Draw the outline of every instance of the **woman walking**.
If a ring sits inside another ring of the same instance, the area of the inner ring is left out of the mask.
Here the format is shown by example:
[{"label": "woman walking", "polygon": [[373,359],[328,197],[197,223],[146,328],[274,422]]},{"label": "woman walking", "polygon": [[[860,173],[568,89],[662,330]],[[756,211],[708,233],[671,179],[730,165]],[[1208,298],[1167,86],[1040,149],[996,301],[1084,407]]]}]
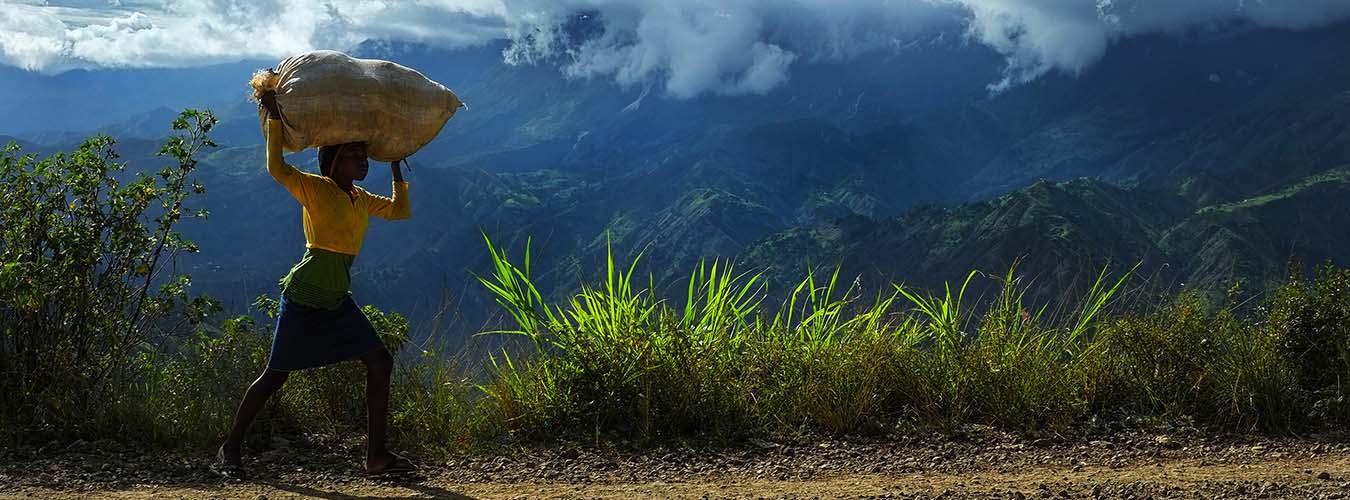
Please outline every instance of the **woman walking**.
[{"label": "woman walking", "polygon": [[350,294],[350,267],[361,246],[371,215],[392,220],[410,217],[407,181],[403,180],[398,160],[391,164],[393,179],[392,198],[374,195],[352,183],[366,178],[369,169],[365,143],[352,143],[320,147],[318,154],[322,175],[307,174],[284,162],[282,151],[282,119],[274,92],[265,92],[259,99],[269,116],[266,131],[266,160],[269,173],[302,205],[306,253],[281,282],[280,311],[266,369],[250,386],[239,405],[232,428],[218,452],[217,472],[230,479],[244,479],[240,449],[246,432],[265,402],[283,385],[291,372],[359,358],[367,368],[366,390],[368,414],[367,456],[365,465],[367,476],[416,470],[414,464],[386,449],[387,414],[393,358]]}]

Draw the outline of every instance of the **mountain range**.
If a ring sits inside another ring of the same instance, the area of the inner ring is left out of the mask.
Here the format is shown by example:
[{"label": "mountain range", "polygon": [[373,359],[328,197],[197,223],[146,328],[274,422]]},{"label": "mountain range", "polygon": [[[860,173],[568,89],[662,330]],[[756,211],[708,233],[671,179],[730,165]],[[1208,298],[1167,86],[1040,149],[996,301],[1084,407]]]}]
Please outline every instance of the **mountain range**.
[{"label": "mountain range", "polygon": [[[478,329],[493,308],[470,274],[487,268],[481,231],[519,251],[530,238],[538,280],[559,295],[594,277],[610,244],[622,260],[640,253],[658,288],[673,287],[701,258],[736,258],[741,268],[766,270],[779,290],[812,266],[835,266],[869,286],[894,281],[932,287],[975,270],[1004,271],[1012,262],[1047,286],[1077,279],[1106,265],[1205,290],[1223,290],[1238,279],[1260,288],[1282,276],[1289,258],[1350,264],[1350,66],[1343,62],[1350,24],[1303,31],[1234,28],[1125,39],[1080,75],[1051,74],[998,93],[988,89],[1000,76],[1001,56],[954,33],[932,33],[845,61],[799,61],[789,82],[762,95],[671,98],[656,86],[619,86],[607,80],[566,78],[553,61],[518,66],[502,62],[505,41],[453,51],[390,41],[368,41],[351,52],[405,63],[454,89],[468,104],[412,162],[413,219],[372,225],[353,277],[358,298],[429,321],[447,303],[459,329]],[[200,177],[209,192],[196,203],[213,214],[182,228],[204,251],[181,260],[197,287],[239,310],[258,294],[276,292],[275,282],[303,252],[299,208],[264,172],[256,110],[241,91],[251,70],[269,63],[247,61],[201,69],[79,71],[49,77],[6,68],[0,76],[27,97],[0,102],[0,132],[21,141],[27,151],[67,150],[88,132],[112,133],[132,169],[156,164],[153,154],[178,106],[210,106],[223,119],[213,135],[223,146],[202,158]],[[373,164],[366,188],[382,192],[389,175]],[[299,153],[290,161],[314,169],[314,153]]]}]

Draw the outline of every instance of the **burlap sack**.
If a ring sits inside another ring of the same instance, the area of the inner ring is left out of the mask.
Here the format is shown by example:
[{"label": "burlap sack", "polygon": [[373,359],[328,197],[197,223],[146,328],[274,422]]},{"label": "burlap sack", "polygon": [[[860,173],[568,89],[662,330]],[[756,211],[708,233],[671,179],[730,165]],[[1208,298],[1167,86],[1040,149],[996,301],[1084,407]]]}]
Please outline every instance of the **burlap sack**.
[{"label": "burlap sack", "polygon": [[[406,158],[431,141],[463,104],[452,91],[412,69],[389,61],[354,58],[340,52],[322,50],[297,55],[282,61],[275,71],[263,70],[254,75],[250,83],[258,97],[266,90],[274,90],[285,126],[284,150],[298,151],[311,147],[361,141],[368,143],[368,155],[376,161],[392,161]],[[265,134],[267,113],[260,109],[259,120]]]}]

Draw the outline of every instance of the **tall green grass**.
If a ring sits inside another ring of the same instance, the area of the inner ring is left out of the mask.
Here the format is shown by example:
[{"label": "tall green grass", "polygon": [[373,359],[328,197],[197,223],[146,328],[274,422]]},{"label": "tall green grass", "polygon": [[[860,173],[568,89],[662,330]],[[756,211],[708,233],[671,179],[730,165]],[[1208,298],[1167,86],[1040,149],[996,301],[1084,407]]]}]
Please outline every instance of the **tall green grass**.
[{"label": "tall green grass", "polygon": [[[532,282],[528,244],[518,266],[488,239],[494,272],[478,278],[514,322],[514,328],[489,333],[524,337],[536,348],[527,357],[493,353],[494,374],[483,390],[505,429],[544,436],[571,431],[655,437],[687,433],[737,434],[813,430],[837,433],[876,432],[915,427],[947,428],[972,422],[1021,431],[1066,427],[1091,415],[1136,415],[1162,419],[1189,416],[1211,424],[1270,430],[1308,423],[1311,404],[1330,410],[1344,404],[1348,322],[1336,322],[1350,298],[1350,286],[1307,284],[1297,277],[1264,308],[1245,318],[1188,293],[1148,310],[1129,310],[1115,305],[1134,270],[1113,275],[1103,268],[1081,295],[1033,308],[1025,303],[1028,290],[1014,266],[997,276],[972,271],[963,282],[934,294],[900,285],[866,298],[860,288],[833,273],[808,272],[779,305],[769,305],[762,274],[738,272],[725,261],[702,262],[690,275],[682,304],[664,300],[635,285],[640,258],[623,265],[609,254],[599,285],[583,285],[576,294],[550,303]],[[988,301],[972,301],[967,295],[975,280],[989,280],[999,291]],[[1315,283],[1333,282],[1347,273],[1327,268]],[[1319,368],[1299,370],[1308,359]]]},{"label": "tall green grass", "polygon": [[[972,422],[1017,432],[1068,429],[1091,418],[1191,419],[1220,429],[1270,432],[1346,423],[1350,368],[1350,270],[1323,265],[1313,276],[1296,275],[1253,308],[1238,310],[1236,297],[1213,304],[1199,294],[1185,293],[1141,309],[1120,304],[1134,270],[1100,271],[1079,296],[1061,297],[1061,304],[1028,304],[1029,289],[1015,265],[1000,274],[973,273],[935,292],[899,285],[871,292],[836,272],[809,271],[774,302],[763,276],[718,259],[696,265],[678,297],[659,297],[643,274],[641,256],[624,263],[609,254],[599,279],[560,299],[543,295],[534,282],[528,244],[517,258],[485,237],[493,267],[477,278],[505,313],[507,325],[482,335],[518,339],[492,351],[443,356],[409,345],[411,326],[398,314],[365,308],[389,348],[400,355],[391,405],[394,439],[403,448],[442,456],[510,440],[659,440],[695,436],[729,438],[780,433],[885,434],[952,429]],[[126,371],[136,375],[99,423],[78,428],[135,435],[160,444],[214,445],[222,435],[240,395],[265,360],[270,323],[236,317],[217,328],[205,323],[176,350],[143,355]],[[363,372],[357,362],[294,376],[257,427],[258,440],[296,429],[328,439],[358,439],[364,430]],[[461,367],[483,355],[487,372],[473,376]],[[977,300],[969,296],[976,287],[990,291]]]}]

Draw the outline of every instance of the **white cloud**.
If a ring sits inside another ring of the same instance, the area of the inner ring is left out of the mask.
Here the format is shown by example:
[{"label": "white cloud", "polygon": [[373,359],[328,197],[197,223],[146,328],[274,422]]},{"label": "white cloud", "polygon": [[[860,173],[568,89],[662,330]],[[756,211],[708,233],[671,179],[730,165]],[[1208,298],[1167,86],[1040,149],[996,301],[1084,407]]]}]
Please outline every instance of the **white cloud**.
[{"label": "white cloud", "polygon": [[0,23],[0,57],[6,63],[29,69],[40,69],[61,56],[67,45],[60,35],[66,28],[59,18],[39,7],[27,5],[11,5],[6,8],[6,15]]},{"label": "white cloud", "polygon": [[1236,23],[1247,23],[1255,26],[1294,29],[1321,26],[1350,18],[1350,0],[954,0],[970,11],[969,34],[975,39],[992,47],[1008,58],[1004,79],[992,85],[990,89],[998,90],[1034,79],[1053,69],[1076,75],[1098,60],[1110,44],[1119,39],[1140,34],[1173,32],[1195,27],[1220,27]]},{"label": "white cloud", "polygon": [[788,68],[797,55],[774,43],[759,40],[763,31],[762,18],[743,6],[729,3],[710,2],[664,3],[632,6],[632,10],[602,17],[606,23],[605,33],[568,51],[571,61],[562,68],[569,76],[613,76],[621,85],[645,82],[657,77],[664,79],[666,91],[675,96],[685,98],[709,91],[726,94],[738,94],[766,91],[785,81]]},{"label": "white cloud", "polygon": [[391,38],[443,45],[469,44],[504,35],[504,10],[497,0],[332,0],[323,2],[275,0],[192,0],[97,2],[65,2],[61,4],[0,0],[5,15],[0,18],[0,62],[37,71],[56,72],[75,67],[139,67],[184,66],[250,58],[277,58],[317,48],[348,48],[367,38]]},{"label": "white cloud", "polygon": [[[1350,19],[1350,0],[692,0],[670,1],[622,0],[554,0],[509,2],[511,37],[519,43],[507,56],[510,61],[533,62],[562,54],[564,71],[574,76],[609,76],[621,84],[662,80],[667,92],[680,98],[707,92],[734,94],[764,92],[787,80],[793,61],[849,58],[864,50],[895,45],[926,31],[950,27],[957,18],[970,39],[990,47],[1006,57],[1005,77],[989,86],[996,92],[1056,70],[1076,75],[1095,63],[1115,40],[1141,34],[1177,31],[1196,26],[1224,26],[1241,23],[1265,27],[1300,29]],[[603,35],[577,46],[562,27],[578,9],[596,12],[606,28]]]},{"label": "white cloud", "polygon": [[[665,2],[640,0],[555,0],[510,2],[508,9],[509,36],[517,43],[506,55],[508,62],[529,63],[552,59],[559,60],[565,74],[577,77],[610,77],[622,85],[659,81],[669,95],[685,98],[708,92],[732,95],[767,92],[788,80],[790,68],[795,61],[846,58],[870,48],[886,46],[952,19],[959,9],[936,0],[686,0]],[[577,22],[578,12],[590,13],[603,27],[602,34],[586,40],[574,40],[566,25]]]},{"label": "white cloud", "polygon": [[[556,63],[565,74],[581,78],[609,78],[623,85],[655,85],[671,96],[686,98],[706,93],[739,94],[767,92],[789,80],[792,67],[802,61],[850,58],[865,50],[901,45],[921,33],[939,29],[962,30],[970,40],[992,47],[1006,58],[1004,78],[990,87],[997,91],[1056,70],[1076,75],[1096,62],[1113,42],[1133,35],[1244,23],[1258,26],[1299,29],[1350,19],[1350,0],[335,0],[313,1],[261,0],[0,0],[0,63],[46,72],[89,66],[136,67],[195,65],[248,58],[276,59],[315,48],[346,48],[370,38],[420,41],[441,46],[459,46],[510,37],[516,45],[504,55],[510,63]],[[583,40],[573,40],[577,26],[594,24]]]}]

